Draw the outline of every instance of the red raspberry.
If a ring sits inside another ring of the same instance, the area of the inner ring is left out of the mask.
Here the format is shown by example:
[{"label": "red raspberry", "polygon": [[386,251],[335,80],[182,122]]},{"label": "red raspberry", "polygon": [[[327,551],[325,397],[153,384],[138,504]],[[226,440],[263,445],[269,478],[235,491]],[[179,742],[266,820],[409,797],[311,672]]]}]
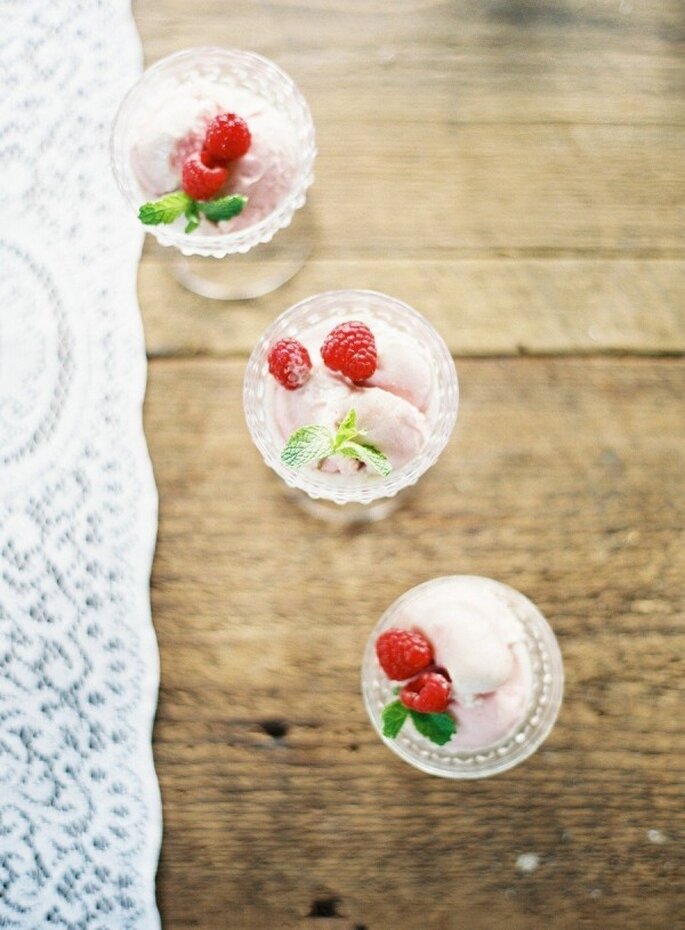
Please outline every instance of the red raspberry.
[{"label": "red raspberry", "polygon": [[214,157],[223,161],[233,161],[243,156],[249,149],[251,142],[251,134],[245,121],[240,117],[231,113],[224,113],[214,118],[207,127],[204,144],[205,149]]},{"label": "red raspberry", "polygon": [[376,645],[376,653],[381,666],[390,679],[401,681],[416,675],[430,665],[433,659],[433,654],[431,645],[421,633],[397,628],[391,628],[379,636]]},{"label": "red raspberry", "polygon": [[377,352],[374,336],[367,325],[358,321],[349,321],[336,326],[326,337],[320,352],[326,366],[333,371],[338,371],[355,382],[361,382],[371,377],[377,369]]},{"label": "red raspberry", "polygon": [[185,161],[182,170],[182,188],[191,198],[201,201],[208,200],[215,196],[227,180],[228,172],[225,167],[209,167],[203,163],[200,153],[196,152]]},{"label": "red raspberry", "polygon": [[275,343],[268,354],[268,365],[270,373],[279,381],[282,386],[289,390],[295,390],[303,386],[310,377],[312,366],[310,356],[305,346],[296,339],[286,338]]},{"label": "red raspberry", "polygon": [[399,696],[402,703],[410,709],[423,713],[439,713],[447,709],[451,696],[451,684],[443,675],[437,672],[426,672],[415,678],[402,688]]},{"label": "red raspberry", "polygon": [[200,158],[202,162],[206,167],[210,168],[223,167],[229,170],[222,160],[216,158],[203,147],[200,151]]}]

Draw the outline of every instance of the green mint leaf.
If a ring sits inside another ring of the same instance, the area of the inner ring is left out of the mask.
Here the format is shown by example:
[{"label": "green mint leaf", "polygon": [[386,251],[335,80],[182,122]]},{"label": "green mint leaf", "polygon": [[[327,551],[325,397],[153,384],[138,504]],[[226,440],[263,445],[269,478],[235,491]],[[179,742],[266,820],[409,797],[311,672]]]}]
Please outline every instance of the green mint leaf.
[{"label": "green mint leaf", "polygon": [[357,420],[357,415],[356,410],[351,409],[340,424],[334,440],[334,445],[337,450],[340,447],[346,442],[352,440],[358,435]]},{"label": "green mint leaf", "polygon": [[224,220],[228,220],[240,214],[247,202],[248,198],[242,195],[230,195],[210,201],[205,201],[198,204],[200,211],[211,221],[216,222]]},{"label": "green mint leaf", "polygon": [[398,700],[386,706],[382,711],[383,735],[388,738],[394,739],[399,733],[409,713],[408,708]]},{"label": "green mint leaf", "polygon": [[197,201],[191,200],[184,212],[188,222],[185,228],[185,233],[187,234],[191,233],[199,226],[200,220],[198,205]]},{"label": "green mint leaf", "polygon": [[412,720],[418,732],[437,745],[443,745],[449,741],[456,732],[457,729],[455,719],[449,714],[445,712],[441,713],[422,713],[412,710],[410,712]]},{"label": "green mint leaf", "polygon": [[331,431],[326,427],[318,425],[311,425],[299,428],[291,435],[281,454],[281,458],[284,463],[292,467],[300,467],[310,462],[322,459],[332,454],[333,448],[333,437]]},{"label": "green mint leaf", "polygon": [[145,203],[139,209],[138,217],[141,222],[147,225],[155,225],[171,223],[186,212],[192,202],[191,198],[183,191],[175,191],[156,201]]},{"label": "green mint leaf", "polygon": [[356,458],[363,462],[383,477],[389,475],[392,470],[392,465],[385,455],[373,445],[366,443],[362,443],[350,441],[346,441],[337,451],[341,454],[350,457]]}]

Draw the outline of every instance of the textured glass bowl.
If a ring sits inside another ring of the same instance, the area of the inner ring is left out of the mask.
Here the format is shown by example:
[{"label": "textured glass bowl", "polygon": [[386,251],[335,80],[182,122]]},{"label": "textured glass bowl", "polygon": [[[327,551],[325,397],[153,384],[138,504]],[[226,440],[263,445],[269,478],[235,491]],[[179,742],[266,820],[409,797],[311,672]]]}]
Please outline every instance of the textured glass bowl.
[{"label": "textured glass bowl", "polygon": [[[247,365],[243,395],[246,420],[253,440],[266,462],[289,487],[305,492],[310,498],[326,500],[340,505],[353,503],[367,505],[376,500],[393,497],[401,490],[416,483],[422,474],[433,465],[446,445],[456,422],[458,403],[458,382],[453,360],[442,338],[426,319],[405,303],[383,294],[366,290],[339,290],[315,295],[295,305],[278,317],[265,332],[253,351]],[[371,321],[376,318],[409,335],[422,346],[432,364],[436,398],[429,421],[429,437],[418,456],[385,478],[369,473],[365,480],[351,482],[344,476],[305,468],[296,470],[284,464],[280,457],[284,441],[272,422],[267,401],[268,388],[273,377],[269,374],[267,358],[270,347],[280,339],[299,336],[308,329],[328,319],[339,320],[341,315],[352,319],[363,310]]]},{"label": "textured glass bowl", "polygon": [[247,227],[236,231],[204,235],[197,230],[191,234],[163,225],[144,227],[164,246],[174,246],[184,254],[222,258],[229,254],[246,253],[256,245],[269,242],[279,230],[289,226],[295,212],[305,204],[307,191],[313,181],[313,168],[316,151],[313,121],[307,103],[290,77],[271,61],[251,52],[210,47],[180,51],[161,60],[147,70],[123,100],[115,120],[111,142],[111,154],[114,173],[123,195],[137,214],[140,205],[150,198],[142,191],[131,165],[131,155],[144,114],[159,101],[166,101],[181,93],[184,84],[196,78],[219,84],[245,88],[264,98],[286,116],[293,130],[294,145],[298,161],[290,190],[269,215]]},{"label": "textured glass bowl", "polygon": [[[456,779],[477,779],[501,773],[521,763],[537,750],[549,734],[557,718],[562,701],[564,678],[562,658],[556,638],[549,624],[532,602],[515,589],[494,580],[477,576],[447,576],[428,581],[409,590],[391,605],[381,618],[369,637],[362,662],[362,689],[365,705],[373,726],[384,743],[398,755],[417,769],[433,775]],[[506,736],[485,748],[449,752],[421,737],[410,723],[405,724],[397,738],[389,739],[383,736],[381,715],[384,707],[395,699],[394,686],[380,668],[375,651],[375,643],[380,634],[394,625],[399,610],[409,602],[419,600],[434,587],[451,583],[455,579],[473,586],[487,589],[505,602],[523,626],[532,675],[532,687],[527,707],[516,725]]]}]

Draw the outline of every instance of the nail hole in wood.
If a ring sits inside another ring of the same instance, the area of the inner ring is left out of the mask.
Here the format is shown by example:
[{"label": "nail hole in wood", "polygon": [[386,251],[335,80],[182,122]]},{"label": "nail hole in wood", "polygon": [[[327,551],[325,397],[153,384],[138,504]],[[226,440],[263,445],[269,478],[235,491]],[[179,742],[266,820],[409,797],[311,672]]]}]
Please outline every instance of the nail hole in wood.
[{"label": "nail hole in wood", "polygon": [[307,916],[314,918],[333,918],[340,917],[337,911],[338,898],[334,897],[324,898],[315,899],[312,903],[309,915]]},{"label": "nail hole in wood", "polygon": [[281,739],[287,735],[289,727],[285,720],[277,719],[268,719],[259,722],[259,725],[265,733],[275,739]]}]

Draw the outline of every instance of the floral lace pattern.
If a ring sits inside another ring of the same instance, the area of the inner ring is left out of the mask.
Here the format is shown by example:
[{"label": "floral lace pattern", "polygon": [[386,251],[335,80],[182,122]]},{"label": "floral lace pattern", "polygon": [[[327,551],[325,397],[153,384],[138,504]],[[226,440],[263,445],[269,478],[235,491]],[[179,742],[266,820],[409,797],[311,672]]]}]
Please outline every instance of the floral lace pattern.
[{"label": "floral lace pattern", "polygon": [[152,930],[160,925],[154,899],[154,876],[161,832],[159,793],[153,766],[150,739],[158,685],[158,653],[150,618],[148,583],[156,528],[157,498],[140,420],[147,368],[134,282],[143,235],[115,187],[108,160],[109,131],[118,103],[141,71],[140,45],[127,0],[0,0],[0,168],[1,172],[0,289],[0,928],[84,930]]}]

